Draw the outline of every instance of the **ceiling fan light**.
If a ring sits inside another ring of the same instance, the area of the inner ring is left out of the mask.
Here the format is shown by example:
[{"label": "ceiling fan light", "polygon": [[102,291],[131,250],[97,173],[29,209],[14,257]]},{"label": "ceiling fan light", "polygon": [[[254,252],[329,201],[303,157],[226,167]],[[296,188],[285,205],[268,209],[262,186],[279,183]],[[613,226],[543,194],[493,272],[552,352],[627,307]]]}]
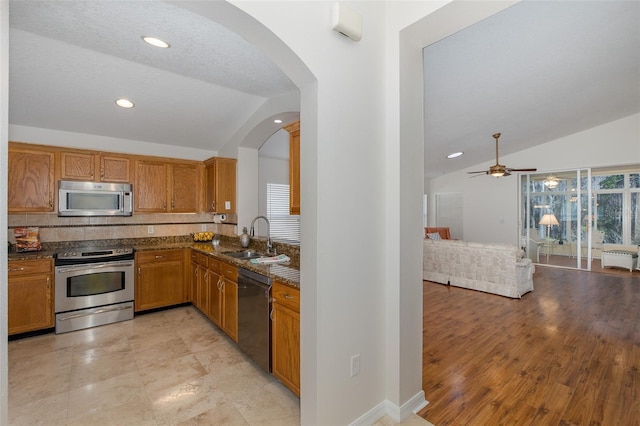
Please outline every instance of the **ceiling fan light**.
[{"label": "ceiling fan light", "polygon": [[548,188],[550,189],[554,189],[559,185],[559,181],[555,178],[553,177],[549,177],[544,181],[544,185]]},{"label": "ceiling fan light", "polygon": [[495,171],[497,172],[493,172],[492,171],[491,176],[497,177],[501,177],[504,176],[505,173],[501,171]]}]

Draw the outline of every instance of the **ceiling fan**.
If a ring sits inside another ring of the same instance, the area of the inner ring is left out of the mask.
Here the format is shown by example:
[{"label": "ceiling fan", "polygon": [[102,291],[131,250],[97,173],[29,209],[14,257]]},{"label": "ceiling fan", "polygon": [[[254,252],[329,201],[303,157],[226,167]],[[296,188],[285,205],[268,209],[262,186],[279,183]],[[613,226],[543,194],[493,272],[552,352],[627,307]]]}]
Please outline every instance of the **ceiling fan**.
[{"label": "ceiling fan", "polygon": [[490,167],[489,170],[468,172],[470,174],[475,174],[479,175],[481,174],[490,175],[495,177],[508,176],[513,172],[532,172],[538,170],[535,168],[526,168],[522,169],[510,168],[503,165],[499,164],[498,157],[498,140],[502,133],[496,133],[492,135],[495,140],[496,148],[496,164]]}]

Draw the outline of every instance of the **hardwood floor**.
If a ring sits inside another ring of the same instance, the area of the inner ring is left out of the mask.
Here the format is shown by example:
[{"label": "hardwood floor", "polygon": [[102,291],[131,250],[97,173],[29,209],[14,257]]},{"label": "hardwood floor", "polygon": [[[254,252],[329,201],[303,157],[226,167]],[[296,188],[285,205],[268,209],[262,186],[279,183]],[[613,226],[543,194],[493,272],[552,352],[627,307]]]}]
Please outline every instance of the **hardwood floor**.
[{"label": "hardwood floor", "polygon": [[430,404],[417,414],[437,425],[640,425],[640,279],[635,274],[619,275],[593,273],[540,266],[536,266],[534,281],[535,290],[519,300],[424,281],[423,389]]}]

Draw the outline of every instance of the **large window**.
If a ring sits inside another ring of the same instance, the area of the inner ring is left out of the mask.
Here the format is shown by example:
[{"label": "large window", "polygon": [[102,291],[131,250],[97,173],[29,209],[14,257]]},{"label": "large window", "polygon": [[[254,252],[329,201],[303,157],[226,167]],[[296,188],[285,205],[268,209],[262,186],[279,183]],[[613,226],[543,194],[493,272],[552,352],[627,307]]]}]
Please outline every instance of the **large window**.
[{"label": "large window", "polygon": [[300,242],[300,232],[299,215],[290,215],[289,189],[289,185],[283,184],[267,183],[267,217],[270,223],[270,232],[272,240],[297,244]]}]

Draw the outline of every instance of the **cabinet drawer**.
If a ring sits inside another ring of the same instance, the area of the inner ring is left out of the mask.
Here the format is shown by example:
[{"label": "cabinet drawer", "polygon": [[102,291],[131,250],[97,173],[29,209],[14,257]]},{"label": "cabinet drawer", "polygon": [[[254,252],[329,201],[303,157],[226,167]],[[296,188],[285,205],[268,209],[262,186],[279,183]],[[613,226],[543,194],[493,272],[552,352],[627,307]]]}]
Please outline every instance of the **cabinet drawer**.
[{"label": "cabinet drawer", "polygon": [[197,253],[197,257],[196,262],[197,263],[205,268],[207,267],[208,261],[208,256],[204,254],[200,253]]},{"label": "cabinet drawer", "polygon": [[53,264],[51,259],[39,259],[35,260],[24,260],[8,261],[8,277],[14,277],[35,274],[47,274],[51,273]]},{"label": "cabinet drawer", "polygon": [[213,272],[220,273],[222,266],[222,262],[219,260],[209,256],[208,261],[208,269]]},{"label": "cabinet drawer", "polygon": [[300,293],[299,289],[283,284],[275,280],[271,289],[272,293],[272,297],[273,301],[284,306],[286,306],[298,312],[299,312],[300,308]]},{"label": "cabinet drawer", "polygon": [[237,282],[238,276],[237,268],[224,262],[220,262],[220,266],[221,270],[220,272],[225,278],[230,280],[234,282]]},{"label": "cabinet drawer", "polygon": [[167,250],[157,250],[138,252],[136,254],[136,260],[139,262],[169,261],[182,261],[182,250],[178,249],[171,249]]}]

